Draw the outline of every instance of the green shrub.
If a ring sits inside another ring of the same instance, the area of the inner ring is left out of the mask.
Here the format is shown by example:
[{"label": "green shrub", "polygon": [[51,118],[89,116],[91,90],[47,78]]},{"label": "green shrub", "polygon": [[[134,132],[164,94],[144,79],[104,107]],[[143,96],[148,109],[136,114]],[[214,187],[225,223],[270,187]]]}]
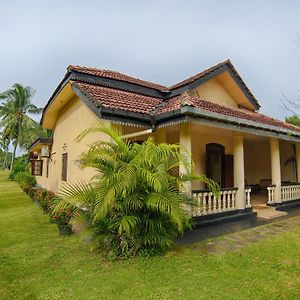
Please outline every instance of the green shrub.
[{"label": "green shrub", "polygon": [[66,234],[68,235],[72,233],[72,226],[70,221],[73,216],[73,210],[62,209],[58,211],[54,214],[52,214],[53,207],[54,207],[58,200],[58,199],[54,193],[43,188],[28,186],[28,185],[22,189],[27,193],[31,198],[34,201],[42,208],[45,213],[49,214],[50,221],[57,224],[58,228],[60,234]]},{"label": "green shrub", "polygon": [[18,173],[14,176],[14,180],[18,182],[21,186],[22,190],[25,187],[31,187],[35,186],[37,182],[36,181],[35,177],[28,173],[28,172],[23,171]]},{"label": "green shrub", "polygon": [[186,170],[191,170],[190,154],[178,145],[164,144],[156,145],[150,138],[141,145],[129,142],[121,138],[118,132],[100,125],[83,133],[82,137],[88,133],[98,131],[106,134],[111,138],[111,142],[105,142],[99,141],[90,146],[87,152],[83,153],[81,161],[83,167],[91,167],[97,170],[99,175],[94,177],[94,181],[88,184],[82,183],[66,185],[61,191],[60,195],[64,199],[57,204],[55,211],[59,211],[70,208],[76,210],[75,216],[78,221],[82,217],[86,217],[86,233],[93,246],[104,250],[109,257],[119,256],[128,257],[140,254],[147,255],[163,251],[172,245],[175,236],[183,233],[186,228],[190,228],[190,219],[185,206],[193,203],[193,199],[182,191],[182,187],[185,182],[192,180],[202,180],[218,194],[218,186],[204,176],[195,176],[190,173],[179,176],[177,171],[180,165],[184,166]]},{"label": "green shrub", "polygon": [[72,226],[71,221],[73,216],[74,210],[70,209],[61,209],[52,214],[52,217],[53,219],[58,226],[59,233],[62,235],[68,235],[72,233]]},{"label": "green shrub", "polygon": [[10,179],[15,180],[16,176],[20,173],[24,173],[24,172],[29,174],[29,170],[28,154],[26,154],[16,158],[14,162],[13,170],[11,170],[10,175]]}]

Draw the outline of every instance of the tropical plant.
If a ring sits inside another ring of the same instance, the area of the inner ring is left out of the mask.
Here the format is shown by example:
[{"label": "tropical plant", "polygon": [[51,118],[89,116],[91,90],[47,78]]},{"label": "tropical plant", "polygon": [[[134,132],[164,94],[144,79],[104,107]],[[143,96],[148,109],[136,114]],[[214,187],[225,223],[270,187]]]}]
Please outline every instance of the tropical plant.
[{"label": "tropical plant", "polygon": [[132,256],[142,252],[150,253],[161,251],[169,247],[177,234],[182,234],[185,229],[190,227],[190,219],[186,207],[192,204],[193,199],[182,191],[182,184],[190,180],[198,180],[205,181],[210,188],[217,194],[218,186],[204,176],[195,176],[190,173],[178,175],[178,166],[183,165],[187,171],[191,169],[189,154],[181,146],[174,144],[155,144],[150,138],[142,144],[132,143],[121,138],[119,132],[99,124],[98,126],[86,130],[76,139],[80,141],[88,134],[98,132],[105,133],[111,141],[97,141],[81,156],[81,163],[82,167],[94,168],[98,173],[90,183],[78,183],[68,184],[62,188],[59,195],[62,199],[55,207],[54,214],[62,209],[76,209],[74,223],[84,221],[86,228],[84,238],[88,233],[88,239],[93,241],[92,245],[103,249],[111,256]]},{"label": "tropical plant", "polygon": [[20,84],[14,84],[11,88],[4,92],[0,94],[0,100],[2,100],[0,107],[0,116],[1,120],[0,125],[3,128],[2,133],[2,140],[11,140],[13,147],[13,153],[11,163],[11,171],[13,168],[14,160],[16,156],[16,151],[18,146],[23,147],[24,141],[28,141],[28,134],[31,128],[35,127],[37,123],[33,119],[29,117],[29,114],[36,114],[40,113],[42,109],[37,107],[30,101],[35,92],[29,87],[25,87]]}]

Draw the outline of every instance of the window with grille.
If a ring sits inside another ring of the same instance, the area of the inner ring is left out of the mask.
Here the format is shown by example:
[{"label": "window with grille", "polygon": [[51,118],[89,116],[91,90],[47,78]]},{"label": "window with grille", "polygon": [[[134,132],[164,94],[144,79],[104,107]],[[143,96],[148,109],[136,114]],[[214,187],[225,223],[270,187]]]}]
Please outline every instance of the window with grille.
[{"label": "window with grille", "polygon": [[42,176],[43,160],[32,160],[31,163],[31,174],[34,176]]},{"label": "window with grille", "polygon": [[62,179],[63,181],[67,181],[67,167],[68,155],[69,154],[66,153],[62,154]]}]

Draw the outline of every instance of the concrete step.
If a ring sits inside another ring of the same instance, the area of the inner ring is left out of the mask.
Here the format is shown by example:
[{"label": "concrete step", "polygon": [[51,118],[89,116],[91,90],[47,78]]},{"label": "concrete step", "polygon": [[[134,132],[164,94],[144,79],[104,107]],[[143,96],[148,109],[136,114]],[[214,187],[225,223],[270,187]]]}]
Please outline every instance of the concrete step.
[{"label": "concrete step", "polygon": [[282,217],[288,214],[286,213],[288,212],[280,211],[276,210],[274,207],[270,207],[264,206],[266,207],[254,208],[253,211],[257,213],[257,218],[263,220],[269,220]]}]

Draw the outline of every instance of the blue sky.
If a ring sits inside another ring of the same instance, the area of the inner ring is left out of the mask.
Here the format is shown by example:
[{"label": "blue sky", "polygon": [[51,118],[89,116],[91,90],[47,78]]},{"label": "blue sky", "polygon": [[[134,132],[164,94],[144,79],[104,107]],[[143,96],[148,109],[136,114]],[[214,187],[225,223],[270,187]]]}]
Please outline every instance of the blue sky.
[{"label": "blue sky", "polygon": [[40,106],[44,106],[54,89],[62,78],[69,64],[75,64],[115,70],[143,79],[167,85],[173,84],[229,57],[262,106],[261,111],[274,117],[282,119],[289,114],[280,107],[283,94],[290,98],[296,97],[300,88],[300,45],[296,41],[300,33],[300,1],[179,1],[175,0],[147,1],[100,1],[56,0],[30,1],[0,0],[0,91],[5,90],[16,82],[33,87],[36,91],[34,102]]}]

